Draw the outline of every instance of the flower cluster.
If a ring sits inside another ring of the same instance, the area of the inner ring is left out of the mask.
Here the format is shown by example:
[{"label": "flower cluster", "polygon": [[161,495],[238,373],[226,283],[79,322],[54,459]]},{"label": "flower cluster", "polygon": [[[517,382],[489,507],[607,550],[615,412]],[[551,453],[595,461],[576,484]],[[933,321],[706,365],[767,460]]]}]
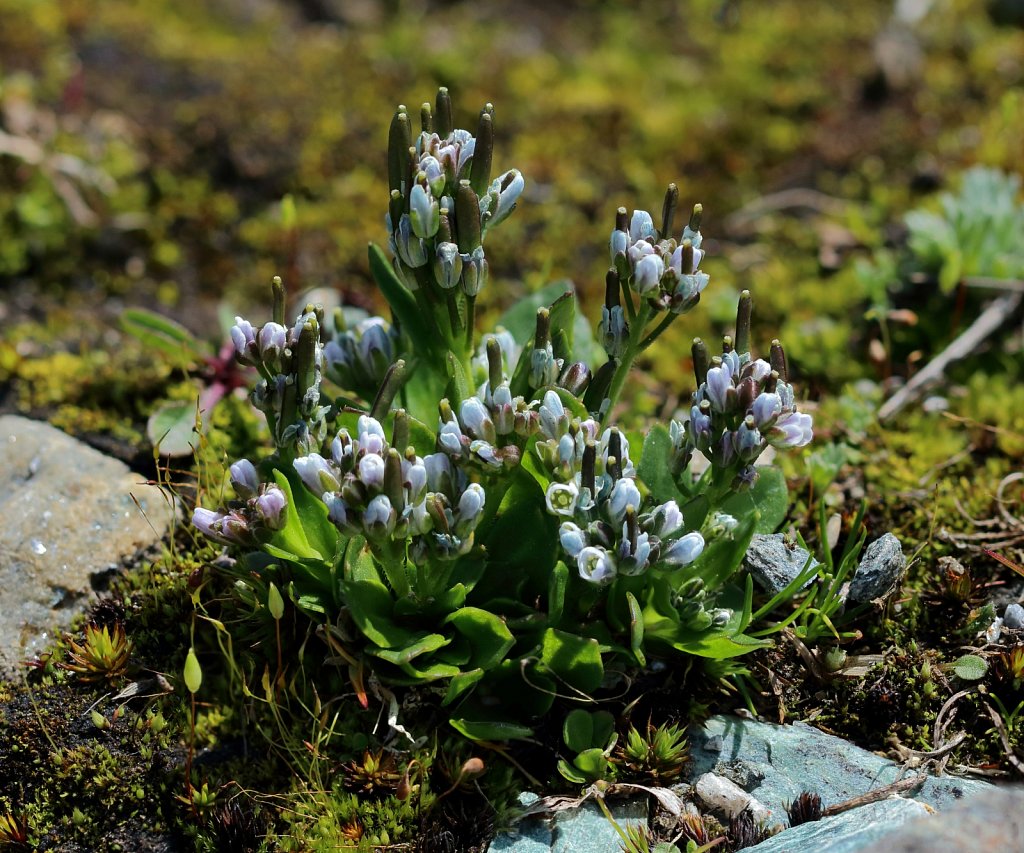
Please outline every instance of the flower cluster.
[{"label": "flower cluster", "polygon": [[[655,227],[652,217],[647,211],[635,210],[627,225],[625,208],[618,208],[615,228],[610,239],[611,258],[620,279],[659,310],[667,310],[674,314],[684,314],[696,305],[709,280],[708,275],[698,270],[704,253],[700,248],[702,239],[699,229],[702,208],[696,206],[689,222],[678,241],[668,236],[672,226],[670,212],[674,210],[673,187],[666,202],[665,222],[660,233]],[[610,316],[609,322],[614,324],[622,318]]]},{"label": "flower cluster", "polygon": [[476,136],[452,125],[452,105],[446,89],[439,90],[434,112],[426,103],[421,112],[421,133],[412,141],[409,116],[404,106],[400,106],[394,117],[389,138],[389,178],[391,198],[387,220],[389,243],[397,272],[412,290],[423,289],[434,296],[459,292],[473,299],[486,283],[489,271],[482,244],[488,230],[501,222],[513,211],[525,185],[520,171],[510,169],[492,181],[490,176],[493,144],[493,108],[488,104],[481,112]]},{"label": "flower cluster", "polygon": [[248,459],[242,459],[230,466],[230,479],[238,500],[231,503],[225,513],[198,507],[193,512],[192,523],[201,532],[210,538],[225,544],[255,544],[267,533],[280,529],[285,523],[284,511],[287,505],[287,500],[282,490],[275,485],[261,484],[255,467]]},{"label": "flower cluster", "polygon": [[307,488],[327,506],[330,521],[345,535],[363,535],[371,544],[382,545],[387,541],[401,543],[411,539],[409,555],[415,563],[422,562],[428,553],[443,559],[450,559],[468,552],[472,546],[474,531],[481,517],[485,499],[484,488],[470,481],[442,452],[419,458],[410,446],[403,454],[387,442],[383,428],[376,419],[365,415],[359,417],[356,437],[343,427],[332,442],[329,459],[313,452],[294,461],[294,467]]},{"label": "flower cluster", "polygon": [[330,407],[321,405],[320,385],[325,356],[320,341],[322,307],[307,306],[290,328],[284,325],[284,291],[280,279],[274,278],[275,306],[273,320],[258,328],[238,316],[230,332],[237,359],[240,363],[257,367],[261,377],[252,391],[251,398],[253,405],[265,414],[278,447],[294,448],[294,452],[303,453],[322,442],[326,434],[326,415]]},{"label": "flower cluster", "polygon": [[346,327],[344,313],[339,309],[334,313],[333,335],[324,347],[325,376],[340,387],[357,393],[367,399],[372,399],[379,388],[388,370],[398,357],[399,347],[399,336],[396,329],[383,318],[376,316],[364,318],[350,328]]},{"label": "flower cluster", "polygon": [[694,364],[700,386],[694,394],[688,422],[671,422],[670,432],[675,450],[675,466],[679,471],[688,464],[693,452],[698,450],[721,470],[736,469],[739,485],[752,485],[758,475],[752,464],[769,445],[783,450],[805,446],[812,439],[812,417],[797,410],[792,386],[787,383],[784,351],[778,341],[772,342],[771,361],[752,358],[749,352],[738,353],[727,338],[725,351],[708,364],[706,349],[699,339],[694,343]]},{"label": "flower cluster", "polygon": [[685,533],[683,516],[675,501],[665,502],[644,513],[639,512],[643,503],[625,436],[615,428],[606,429],[598,439],[598,425],[593,419],[570,419],[557,392],[547,391],[539,411],[541,439],[536,443],[537,456],[554,477],[546,492],[546,507],[551,514],[572,520],[561,523],[560,542],[564,553],[575,561],[580,577],[597,584],[609,583],[618,575],[637,575],[656,565],[676,568],[693,562],[703,551],[704,540],[699,532]]}]

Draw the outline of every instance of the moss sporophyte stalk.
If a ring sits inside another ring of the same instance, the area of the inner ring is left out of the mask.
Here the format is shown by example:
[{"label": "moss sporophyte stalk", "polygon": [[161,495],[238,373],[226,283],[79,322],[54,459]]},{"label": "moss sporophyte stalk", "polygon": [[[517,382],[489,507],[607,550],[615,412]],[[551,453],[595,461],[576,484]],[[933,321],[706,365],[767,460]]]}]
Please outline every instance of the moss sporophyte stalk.
[{"label": "moss sporophyte stalk", "polygon": [[[192,523],[204,534],[230,547],[250,573],[234,586],[246,602],[273,593],[274,620],[290,607],[315,624],[351,626],[346,652],[357,693],[369,673],[384,684],[441,683],[452,725],[464,735],[491,741],[526,735],[559,693],[586,697],[601,688],[608,666],[645,666],[653,656],[679,654],[718,660],[740,656],[766,643],[745,633],[752,616],[752,588],[739,567],[764,506],[785,504],[785,481],[755,464],[766,447],[799,448],[811,441],[811,417],[799,411],[781,344],[773,341],[767,361],[750,353],[751,295],[740,297],[735,331],[715,357],[699,339],[691,349],[697,389],[681,420],[649,424],[643,433],[616,424],[617,403],[636,359],[679,317],[696,307],[710,280],[704,272],[700,204],[677,230],[678,188],[669,186],[659,224],[647,211],[617,209],[597,338],[607,356],[596,360],[571,287],[527,320],[513,310],[493,331],[477,336],[474,306],[498,280],[485,255],[484,240],[513,212],[528,184],[516,168],[492,176],[494,114],[490,104],[480,111],[475,134],[455,127],[451,99],[443,88],[434,104],[421,107],[417,135],[405,106],[395,111],[388,135],[387,252],[370,245],[370,268],[391,314],[347,324],[344,309],[328,314],[312,303],[287,319],[285,286],[275,278],[273,318],[259,326],[238,317],[231,335],[238,361],[258,371],[251,402],[265,415],[276,449],[263,460],[239,460],[229,467],[234,499],[216,509],[197,506]],[[635,760],[668,773],[657,743],[650,759],[637,739]]]}]

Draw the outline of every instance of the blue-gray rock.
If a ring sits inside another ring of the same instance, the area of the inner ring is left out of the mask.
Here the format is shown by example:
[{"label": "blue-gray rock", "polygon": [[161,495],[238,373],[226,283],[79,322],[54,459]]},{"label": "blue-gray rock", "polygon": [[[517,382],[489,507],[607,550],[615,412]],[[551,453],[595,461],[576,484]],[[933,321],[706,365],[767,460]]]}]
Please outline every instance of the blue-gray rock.
[{"label": "blue-gray rock", "polygon": [[869,545],[861,559],[850,586],[848,600],[853,603],[860,603],[886,597],[895,590],[904,575],[907,564],[900,541],[891,533],[887,533]]},{"label": "blue-gray rock", "polygon": [[980,796],[974,796],[937,815],[910,822],[898,829],[885,835],[877,842],[861,848],[858,853],[990,853],[1024,850],[1024,790],[1016,787],[988,792]]},{"label": "blue-gray rock", "polygon": [[46,423],[15,416],[0,416],[0,643],[0,671],[15,666],[18,661],[44,650],[54,630],[66,628],[74,615],[88,605],[94,578],[163,538],[174,515],[169,499],[157,488],[148,485],[121,462],[104,455]]},{"label": "blue-gray rock", "polygon": [[930,814],[927,807],[915,801],[895,797],[845,812],[835,816],[789,828],[759,844],[745,849],[744,853],[841,853],[856,853],[879,838],[888,837],[895,827]]},{"label": "blue-gray rock", "polygon": [[773,593],[782,590],[800,574],[810,561],[811,565],[819,564],[806,550],[787,542],[783,534],[776,534],[758,534],[753,537],[745,557],[745,565],[754,578],[767,590]]},{"label": "blue-gray rock", "polygon": [[1024,607],[1016,603],[1011,603],[1006,607],[1003,618],[1003,626],[1008,629],[1017,629],[1024,628]]},{"label": "blue-gray rock", "polygon": [[[597,804],[588,801],[578,808],[560,811],[548,818],[532,817],[523,820],[511,831],[500,834],[491,843],[489,853],[584,853],[618,853],[621,849],[620,838],[615,828],[602,812]],[[613,816],[623,830],[628,825],[646,825],[648,818],[646,798],[608,803]],[[520,797],[520,802],[527,805],[536,799],[535,795],[525,794]]]},{"label": "blue-gray rock", "polygon": [[[687,774],[691,782],[707,772],[720,772],[720,768],[739,760],[763,773],[763,779],[747,791],[772,811],[773,819],[785,824],[787,806],[804,790],[819,794],[826,808],[897,781],[903,772],[899,764],[805,724],[783,726],[726,716],[716,716],[705,722],[703,734],[691,738],[692,759]],[[940,777],[928,776],[920,787],[904,795],[940,811],[973,793],[991,790],[993,786],[984,781],[946,776]],[[709,752],[704,746],[708,737],[722,736],[722,750]]]}]

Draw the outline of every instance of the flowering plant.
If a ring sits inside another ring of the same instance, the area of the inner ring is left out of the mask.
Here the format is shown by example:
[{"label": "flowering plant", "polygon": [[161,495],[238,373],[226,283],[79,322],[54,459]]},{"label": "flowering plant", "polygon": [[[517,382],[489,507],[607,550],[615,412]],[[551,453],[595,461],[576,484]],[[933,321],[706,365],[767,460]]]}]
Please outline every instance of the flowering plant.
[{"label": "flowering plant", "polygon": [[[527,734],[530,718],[549,709],[555,694],[598,692],[612,660],[643,667],[651,654],[682,653],[716,660],[741,655],[764,643],[744,634],[751,618],[752,584],[739,567],[753,532],[775,528],[786,511],[785,483],[777,469],[754,467],[765,447],[801,447],[811,439],[811,418],[797,410],[781,345],[774,341],[768,362],[749,354],[751,299],[740,298],[735,334],[714,358],[698,339],[691,350],[698,388],[686,418],[636,433],[614,423],[615,406],[634,361],[676,318],[697,306],[705,286],[699,204],[676,239],[677,188],[669,186],[659,227],[648,212],[617,210],[598,339],[608,357],[595,366],[593,337],[570,288],[558,286],[543,293],[553,301],[530,314],[515,306],[492,333],[476,338],[475,301],[491,277],[483,239],[513,211],[526,184],[515,168],[492,179],[493,110],[481,110],[476,136],[454,127],[448,93],[441,89],[434,108],[421,108],[421,132],[413,138],[407,109],[399,106],[389,130],[388,254],[371,244],[370,268],[391,312],[348,327],[342,310],[327,318],[319,305],[306,305],[288,326],[283,285],[275,279],[273,319],[259,327],[239,318],[231,332],[238,360],[260,374],[251,400],[265,415],[277,449],[260,463],[242,459],[229,468],[236,500],[217,510],[197,507],[192,523],[209,537],[247,551],[248,574],[236,583],[239,596],[257,603],[283,588],[296,608],[335,635],[359,692],[366,672],[396,684],[442,683],[453,726],[469,737],[497,739]],[[514,695],[516,712],[502,701]]]}]

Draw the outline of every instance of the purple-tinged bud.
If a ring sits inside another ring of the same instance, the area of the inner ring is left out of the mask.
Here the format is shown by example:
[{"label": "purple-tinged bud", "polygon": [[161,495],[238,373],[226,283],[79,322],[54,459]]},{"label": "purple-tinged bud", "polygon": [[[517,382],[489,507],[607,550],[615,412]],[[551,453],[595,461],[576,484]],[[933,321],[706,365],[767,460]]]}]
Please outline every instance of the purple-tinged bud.
[{"label": "purple-tinged bud", "polygon": [[279,530],[285,525],[286,517],[284,510],[287,506],[287,500],[282,490],[275,486],[269,486],[254,502],[255,508],[264,524],[272,530]]},{"label": "purple-tinged bud", "polygon": [[730,370],[725,366],[710,368],[707,372],[704,388],[708,399],[715,411],[720,412],[726,412],[729,404],[727,392],[733,389]]},{"label": "purple-tinged bud", "polygon": [[249,541],[250,535],[248,524],[240,514],[234,512],[226,514],[198,507],[194,511],[192,519],[193,526],[208,537],[225,544],[237,544]]},{"label": "purple-tinged bud", "polygon": [[326,493],[321,497],[328,510],[328,520],[340,530],[346,529],[348,521],[348,508],[341,496],[336,493]]},{"label": "purple-tinged bud", "polygon": [[257,494],[260,484],[259,478],[255,466],[247,459],[241,459],[230,466],[230,479],[236,495],[243,500],[248,500]]},{"label": "purple-tinged bud", "polygon": [[235,322],[230,331],[230,335],[235,349],[236,357],[245,364],[254,364],[258,354],[255,331],[251,323],[236,315]]},{"label": "purple-tinged bud", "polygon": [[597,584],[606,584],[611,582],[616,574],[615,564],[608,552],[601,548],[593,546],[589,546],[582,549],[577,556],[577,565],[580,576],[585,580]]},{"label": "purple-tinged bud", "polygon": [[496,433],[494,424],[487,409],[477,397],[469,397],[463,401],[460,412],[460,422],[464,431],[473,439],[481,439],[493,444],[496,440]]},{"label": "purple-tinged bud", "polygon": [[758,388],[757,384],[752,377],[748,376],[740,381],[737,387],[737,399],[738,407],[741,412],[745,412],[749,410],[758,394]]},{"label": "purple-tinged bud", "polygon": [[386,464],[383,457],[375,454],[369,453],[360,459],[357,466],[357,478],[369,488],[379,489],[383,487]]},{"label": "purple-tinged bud", "polygon": [[781,400],[778,394],[772,393],[761,393],[753,402],[750,409],[757,427],[762,429],[773,424],[776,418],[781,414],[782,408]]},{"label": "purple-tinged bud", "polygon": [[648,238],[656,238],[656,231],[652,217],[647,211],[641,210],[635,210],[632,215],[629,228],[629,234],[630,240],[634,243],[640,240],[645,240]]},{"label": "purple-tinged bud", "polygon": [[567,555],[572,558],[576,558],[579,554],[587,545],[587,539],[582,529],[572,522],[565,522],[560,525],[559,534],[560,544]]},{"label": "purple-tinged bud", "polygon": [[279,365],[281,357],[287,345],[287,330],[283,325],[273,322],[268,322],[259,331],[258,344],[260,359],[265,363],[271,366]]},{"label": "purple-tinged bud", "polygon": [[367,415],[362,415],[358,418],[357,425],[358,440],[360,452],[382,455],[387,444],[385,433],[382,425],[378,420]]},{"label": "purple-tinged bud", "polygon": [[692,532],[671,543],[669,547],[663,551],[661,561],[673,566],[685,566],[694,562],[702,554],[705,544],[704,538],[697,532]]},{"label": "purple-tinged bud", "polygon": [[762,437],[756,426],[756,422],[752,415],[748,415],[735,433],[735,445],[736,451],[742,461],[747,462],[753,462],[760,454],[763,448]]},{"label": "purple-tinged bud", "polygon": [[440,162],[434,157],[430,155],[426,155],[420,158],[420,168],[424,175],[431,194],[434,198],[439,198],[443,195],[446,183],[446,177],[444,169]]},{"label": "purple-tinged bud", "polygon": [[340,489],[340,483],[330,463],[318,454],[314,453],[294,459],[293,465],[306,487],[319,498],[324,492],[332,492]]},{"label": "purple-tinged bud", "polygon": [[769,377],[772,371],[771,365],[762,359],[756,359],[748,364],[743,372],[759,385],[762,385]]}]

